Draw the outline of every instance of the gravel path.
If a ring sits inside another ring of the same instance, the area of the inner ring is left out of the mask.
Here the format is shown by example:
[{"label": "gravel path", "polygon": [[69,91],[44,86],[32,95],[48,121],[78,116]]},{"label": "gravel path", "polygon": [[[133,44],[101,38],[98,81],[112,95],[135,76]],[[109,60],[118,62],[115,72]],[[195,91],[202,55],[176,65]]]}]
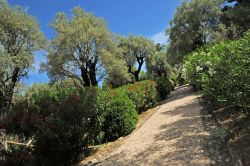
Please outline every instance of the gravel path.
[{"label": "gravel path", "polygon": [[150,119],[140,128],[129,136],[120,147],[113,152],[104,160],[92,165],[109,166],[135,166],[139,165],[152,166],[174,166],[181,165],[179,166],[212,165],[230,165],[230,159],[228,155],[227,149],[224,145],[221,132],[213,121],[213,118],[208,114],[206,112],[202,106],[202,98],[193,91],[191,87],[185,86],[177,89],[172,93],[170,97]]}]

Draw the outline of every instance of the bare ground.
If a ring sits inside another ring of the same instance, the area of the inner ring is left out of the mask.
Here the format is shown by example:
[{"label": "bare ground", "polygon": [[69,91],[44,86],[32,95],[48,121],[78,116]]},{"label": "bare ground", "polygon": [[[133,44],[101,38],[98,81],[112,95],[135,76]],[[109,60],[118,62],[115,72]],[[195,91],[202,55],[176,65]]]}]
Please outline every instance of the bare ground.
[{"label": "bare ground", "polygon": [[230,150],[231,155],[234,163],[238,166],[244,165],[245,166],[249,166],[250,164],[250,116],[249,112],[250,110],[243,109],[242,107],[236,106],[229,106],[213,111],[214,115],[218,121],[221,126],[227,131],[227,138],[228,142],[227,144]]},{"label": "bare ground", "polygon": [[171,95],[169,99],[164,102],[160,107],[142,126],[123,141],[122,145],[99,161],[90,165],[111,166],[135,166],[139,165],[148,166],[154,165],[159,166],[178,166],[176,165],[185,166],[204,166],[209,165],[224,166],[231,166],[231,160],[228,151],[225,145],[223,130],[218,127],[212,116],[204,108],[202,98],[193,91],[191,87],[185,86],[176,89]]}]

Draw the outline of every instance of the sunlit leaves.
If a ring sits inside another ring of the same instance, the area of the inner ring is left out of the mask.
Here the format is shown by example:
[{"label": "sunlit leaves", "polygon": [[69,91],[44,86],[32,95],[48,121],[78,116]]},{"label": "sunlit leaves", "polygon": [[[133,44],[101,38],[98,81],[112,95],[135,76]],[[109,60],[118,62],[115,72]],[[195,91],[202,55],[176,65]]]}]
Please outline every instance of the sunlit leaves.
[{"label": "sunlit leaves", "polygon": [[220,17],[222,13],[220,6],[223,0],[193,0],[189,3],[184,1],[180,7],[178,7],[177,11],[173,19],[167,32],[169,36],[169,46],[168,50],[169,58],[169,62],[174,64],[178,64],[182,62],[182,58],[189,53],[202,46],[205,44],[220,40],[224,38],[224,26],[220,22]]},{"label": "sunlit leaves", "polygon": [[110,77],[116,76],[117,77],[126,77],[124,71],[126,71],[125,63],[123,61],[121,57],[121,53],[113,41],[112,35],[107,28],[103,20],[94,16],[92,13],[88,13],[79,7],[73,8],[73,16],[69,17],[63,13],[58,13],[51,25],[56,32],[56,36],[51,43],[51,47],[49,50],[48,63],[44,65],[52,81],[71,78],[77,81],[83,86],[97,85],[99,79],[104,78],[108,73]]},{"label": "sunlit leaves", "polygon": [[122,37],[120,37],[119,44],[119,48],[121,48],[123,53],[123,57],[126,62],[127,66],[129,70],[129,73],[133,75],[134,76],[136,81],[140,80],[139,79],[139,76],[142,66],[144,63],[144,62],[148,61],[150,56],[152,56],[154,50],[154,46],[153,42],[143,37],[130,35],[126,38]]},{"label": "sunlit leaves", "polygon": [[6,112],[10,106],[14,91],[14,89],[19,82],[23,77],[27,76],[29,70],[33,62],[33,52],[41,48],[45,45],[45,40],[42,33],[39,28],[39,24],[37,22],[32,16],[28,15],[24,9],[20,7],[13,7],[8,4],[6,0],[0,0],[0,65],[1,63],[0,70],[0,109],[3,113],[4,108]]},{"label": "sunlit leaves", "polygon": [[250,79],[249,75],[250,67],[250,60],[249,56],[250,52],[249,47],[250,41],[250,37],[249,32],[245,37],[241,39],[236,41],[224,42],[203,48],[187,56],[184,64],[188,80],[199,89],[201,89],[204,95],[215,104],[221,106],[230,105],[234,105],[239,106],[245,108],[249,108],[250,86]]}]

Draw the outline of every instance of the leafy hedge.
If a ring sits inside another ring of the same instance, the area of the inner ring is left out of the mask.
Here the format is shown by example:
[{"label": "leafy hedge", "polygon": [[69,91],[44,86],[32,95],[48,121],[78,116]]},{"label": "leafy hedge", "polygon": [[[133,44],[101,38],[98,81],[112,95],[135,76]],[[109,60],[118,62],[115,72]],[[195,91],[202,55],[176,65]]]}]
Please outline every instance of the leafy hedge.
[{"label": "leafy hedge", "polygon": [[122,89],[124,89],[128,95],[129,97],[135,105],[137,110],[139,113],[146,110],[146,109],[154,106],[158,103],[159,99],[156,82],[148,80],[140,82],[137,82],[133,84],[122,87]]},{"label": "leafy hedge", "polygon": [[13,146],[9,146],[8,149],[8,151],[3,151],[5,150],[0,151],[0,156],[3,157],[4,155],[5,159],[4,161],[1,157],[0,164],[2,166],[28,166],[32,165],[31,161],[32,157],[32,152],[30,148],[22,147]]},{"label": "leafy hedge", "polygon": [[106,141],[114,140],[122,136],[128,135],[128,134],[132,132],[136,125],[138,116],[136,111],[135,106],[124,91],[120,90],[108,90],[104,91],[101,91],[99,94],[98,103],[99,111],[102,112],[102,119],[103,117],[102,126],[102,132],[104,136],[103,138],[105,142]]},{"label": "leafy hedge", "polygon": [[[79,89],[61,86],[56,85],[52,87],[44,86],[39,86],[31,88],[26,95],[16,102],[12,110],[1,126],[5,129],[8,134],[16,134],[25,141],[34,138],[34,147],[29,150],[29,157],[24,160],[18,156],[22,156],[22,150],[17,150],[10,152],[4,153],[9,162],[15,161],[21,165],[25,165],[29,162],[34,165],[69,165],[77,161],[88,153],[88,146],[107,141],[114,140],[122,136],[127,135],[132,132],[136,125],[138,116],[137,112],[156,105],[158,101],[157,83],[153,81],[144,81],[114,89],[107,89],[91,88]],[[17,156],[17,160],[11,160],[12,156]]]},{"label": "leafy hedge", "polygon": [[79,91],[75,89],[70,89],[52,88],[49,90],[40,90],[35,92],[30,96],[19,102],[14,106],[13,111],[5,123],[6,123],[6,132],[13,134],[17,134],[28,139],[29,138],[34,137],[34,147],[32,152],[33,156],[33,161],[31,162],[35,165],[69,165],[79,160],[79,157],[86,152],[89,145],[99,132],[98,130],[97,111],[95,104],[96,102],[96,89],[90,89],[83,91]]},{"label": "leafy hedge", "polygon": [[245,36],[245,37],[237,41],[223,42],[212,46],[208,46],[201,49],[193,53],[186,57],[184,65],[187,79],[209,99],[213,105],[219,107],[229,105],[234,105],[239,106],[246,109],[249,109],[250,103],[250,79],[249,75],[250,71],[250,31]]},{"label": "leafy hedge", "polygon": [[157,87],[156,87],[159,94],[160,99],[162,100],[166,98],[170,93],[173,89],[174,91],[174,86],[172,82],[166,77],[160,77],[156,79]]}]

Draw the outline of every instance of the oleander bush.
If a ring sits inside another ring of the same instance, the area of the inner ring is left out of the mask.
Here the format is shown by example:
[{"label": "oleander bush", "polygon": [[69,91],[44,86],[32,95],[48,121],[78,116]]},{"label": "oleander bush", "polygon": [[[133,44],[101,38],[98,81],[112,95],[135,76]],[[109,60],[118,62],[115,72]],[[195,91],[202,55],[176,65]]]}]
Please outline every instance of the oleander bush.
[{"label": "oleander bush", "polygon": [[146,110],[148,108],[155,106],[158,102],[159,99],[157,90],[157,86],[156,82],[147,80],[145,81],[137,82],[133,84],[126,85],[116,89],[110,90],[111,89],[105,90],[101,90],[98,94],[98,102],[99,110],[102,114],[102,131],[103,141],[107,141],[116,139],[122,136],[125,136],[131,132],[135,128],[137,121],[137,112],[139,113]]},{"label": "oleander bush", "polygon": [[127,93],[129,97],[135,105],[137,110],[139,113],[146,110],[148,108],[154,107],[158,102],[159,100],[159,98],[157,90],[157,85],[155,81],[146,80],[146,81],[137,82],[133,84],[128,85],[121,88],[125,88]]},{"label": "oleander bush", "polygon": [[[156,105],[159,100],[156,81],[143,81],[131,84],[115,89],[83,88],[72,88],[72,86],[66,86],[58,84],[50,87],[42,85],[38,85],[29,89],[25,95],[19,98],[13,106],[6,119],[0,123],[0,127],[5,129],[6,133],[10,135],[17,135],[22,138],[22,142],[26,142],[31,139],[35,140],[31,143],[35,145],[30,149],[28,158],[23,158],[24,155],[18,149],[4,153],[9,160],[15,162],[26,163],[30,162],[34,165],[70,165],[87,155],[89,151],[88,146],[103,143],[107,141],[112,141],[120,137],[125,136],[132,132],[136,125],[138,118],[138,112]],[[15,160],[10,159],[16,156]]]},{"label": "oleander bush", "polygon": [[34,147],[32,152],[34,165],[69,165],[79,160],[82,155],[86,154],[88,145],[90,144],[99,132],[97,117],[98,117],[96,106],[96,89],[90,89],[83,91],[67,88],[68,89],[55,88],[57,89],[52,88],[48,90],[35,91],[31,96],[16,104],[13,109],[13,112],[5,123],[7,123],[6,128],[7,133],[16,134],[28,138],[34,137]]},{"label": "oleander bush", "polygon": [[250,79],[249,75],[250,71],[250,32],[248,32],[241,40],[222,42],[211,46],[207,46],[187,56],[185,60],[185,70],[187,79],[198,89],[201,90],[205,97],[207,97],[213,106],[218,107],[229,106],[233,105],[238,106],[245,109],[249,109],[250,103]]},{"label": "oleander bush", "polygon": [[102,116],[103,120],[102,121],[102,132],[104,136],[104,141],[112,141],[122,136],[126,136],[132,132],[136,125],[138,116],[135,107],[134,103],[130,100],[127,94],[121,89],[117,89],[119,90],[105,90],[100,92],[99,95],[98,101],[99,111],[103,113]]},{"label": "oleander bush", "polygon": [[31,163],[32,157],[32,150],[29,148],[25,147],[9,146],[9,150],[7,151],[1,150],[0,152],[0,156],[3,157],[4,155],[5,159],[6,160],[1,159],[0,161],[0,165],[3,166],[29,166],[33,164]]},{"label": "oleander bush", "polygon": [[165,99],[170,93],[173,89],[174,91],[174,86],[172,82],[166,77],[160,77],[156,79],[157,86],[157,90],[159,94],[161,100]]}]

